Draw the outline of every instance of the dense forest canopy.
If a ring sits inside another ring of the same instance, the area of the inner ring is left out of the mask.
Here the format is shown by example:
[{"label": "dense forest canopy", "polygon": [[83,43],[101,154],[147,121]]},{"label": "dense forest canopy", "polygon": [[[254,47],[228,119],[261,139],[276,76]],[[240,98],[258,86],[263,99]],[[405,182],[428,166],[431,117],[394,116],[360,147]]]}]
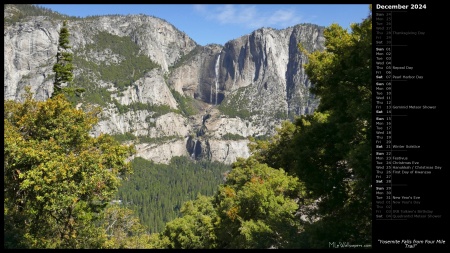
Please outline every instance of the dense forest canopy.
[{"label": "dense forest canopy", "polygon": [[135,211],[142,224],[146,226],[150,232],[161,232],[167,222],[177,218],[180,214],[180,210],[184,202],[195,199],[198,195],[211,196],[217,189],[217,185],[223,182],[223,174],[230,170],[230,166],[218,162],[200,161],[195,161],[186,157],[173,157],[169,165],[163,164],[157,164],[139,157],[137,157],[130,162],[134,172],[127,181],[123,181],[117,193],[117,198],[125,206]]}]

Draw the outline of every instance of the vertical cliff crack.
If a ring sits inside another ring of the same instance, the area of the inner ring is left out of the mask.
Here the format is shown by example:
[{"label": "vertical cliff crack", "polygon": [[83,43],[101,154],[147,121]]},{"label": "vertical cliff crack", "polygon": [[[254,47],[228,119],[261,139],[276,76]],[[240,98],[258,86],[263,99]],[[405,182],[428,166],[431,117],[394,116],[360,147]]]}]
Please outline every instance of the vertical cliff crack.
[{"label": "vertical cliff crack", "polygon": [[227,148],[226,155],[224,159],[224,163],[225,162],[229,154],[229,145],[231,144],[226,144]]}]

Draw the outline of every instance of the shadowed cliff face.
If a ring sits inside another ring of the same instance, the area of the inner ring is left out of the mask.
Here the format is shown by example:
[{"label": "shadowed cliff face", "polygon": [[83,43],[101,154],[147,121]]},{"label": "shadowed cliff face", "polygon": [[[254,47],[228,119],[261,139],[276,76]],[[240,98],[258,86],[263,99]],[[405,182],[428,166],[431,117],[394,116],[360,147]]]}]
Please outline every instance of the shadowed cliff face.
[{"label": "shadowed cliff face", "polygon": [[211,104],[219,104],[226,98],[234,95],[234,92],[240,88],[245,88],[245,99],[239,99],[249,111],[259,111],[266,112],[267,116],[277,112],[296,115],[311,113],[317,107],[317,100],[310,94],[308,89],[311,85],[302,67],[307,62],[307,58],[297,48],[298,43],[302,43],[307,50],[324,50],[323,28],[315,25],[305,24],[281,30],[276,30],[268,28],[263,28],[243,37],[227,42],[223,47],[216,45],[209,45],[205,47],[179,67],[172,72],[169,79],[169,85],[179,92]]},{"label": "shadowed cliff face", "polygon": [[[75,65],[74,78],[76,85],[84,87],[88,90],[77,103],[82,109],[88,104],[97,104],[103,108],[101,119],[92,132],[93,136],[105,133],[121,137],[130,132],[135,137],[127,140],[136,144],[138,151],[137,156],[167,164],[172,156],[188,156],[194,159],[207,159],[228,163],[234,162],[237,157],[249,157],[247,136],[270,136],[281,121],[297,115],[312,113],[319,103],[308,90],[311,85],[302,66],[308,61],[307,57],[298,51],[297,44],[301,42],[308,51],[324,49],[323,27],[310,24],[303,24],[281,30],[263,28],[221,45],[199,46],[185,34],[163,20],[143,15],[120,16],[116,15],[69,20],[70,43]],[[62,21],[45,16],[29,16],[14,22],[5,22],[4,35],[4,99],[20,100],[25,86],[29,85],[37,100],[49,99],[53,91],[53,65],[56,61],[58,34]],[[5,20],[18,11],[12,5],[5,8]]]}]

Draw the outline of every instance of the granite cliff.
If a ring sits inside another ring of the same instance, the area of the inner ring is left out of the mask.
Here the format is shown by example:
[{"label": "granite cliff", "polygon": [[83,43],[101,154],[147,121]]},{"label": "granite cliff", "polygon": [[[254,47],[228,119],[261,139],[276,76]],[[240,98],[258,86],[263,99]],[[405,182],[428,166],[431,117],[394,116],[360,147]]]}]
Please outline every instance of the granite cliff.
[{"label": "granite cliff", "polygon": [[83,87],[87,90],[76,102],[78,107],[83,108],[90,104],[101,106],[103,111],[99,122],[91,134],[109,133],[121,141],[135,143],[138,151],[136,155],[160,163],[168,163],[173,156],[188,156],[194,159],[206,159],[231,164],[238,157],[249,157],[248,137],[264,138],[271,135],[282,120],[292,119],[297,115],[313,113],[319,102],[308,90],[311,85],[302,66],[309,59],[296,48],[299,42],[309,51],[324,49],[323,27],[311,24],[301,24],[281,30],[262,28],[222,45],[212,44],[201,47],[186,34],[164,20],[146,15],[114,15],[77,18],[37,9],[32,15],[19,5],[6,5],[4,13],[4,99],[20,100],[25,86],[29,85],[36,99],[47,100],[53,92],[53,66],[57,49],[58,33],[64,19],[69,19],[70,42],[74,59],[76,85]]}]

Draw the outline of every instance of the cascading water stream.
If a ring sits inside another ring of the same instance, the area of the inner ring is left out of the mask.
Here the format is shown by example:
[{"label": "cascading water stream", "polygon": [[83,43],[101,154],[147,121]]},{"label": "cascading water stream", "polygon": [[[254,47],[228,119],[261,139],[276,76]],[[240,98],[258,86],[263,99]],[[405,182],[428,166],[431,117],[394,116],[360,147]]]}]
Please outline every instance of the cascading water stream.
[{"label": "cascading water stream", "polygon": [[191,158],[195,159],[195,151],[197,143],[197,140],[195,140],[192,152],[191,154]]},{"label": "cascading water stream", "polygon": [[212,95],[213,91],[213,85],[211,85],[210,96],[210,101],[212,105],[213,103],[213,99],[212,101],[213,97]]},{"label": "cascading water stream", "polygon": [[219,71],[220,57],[220,53],[216,61],[215,68],[215,105],[217,105],[218,95],[218,87]]}]

